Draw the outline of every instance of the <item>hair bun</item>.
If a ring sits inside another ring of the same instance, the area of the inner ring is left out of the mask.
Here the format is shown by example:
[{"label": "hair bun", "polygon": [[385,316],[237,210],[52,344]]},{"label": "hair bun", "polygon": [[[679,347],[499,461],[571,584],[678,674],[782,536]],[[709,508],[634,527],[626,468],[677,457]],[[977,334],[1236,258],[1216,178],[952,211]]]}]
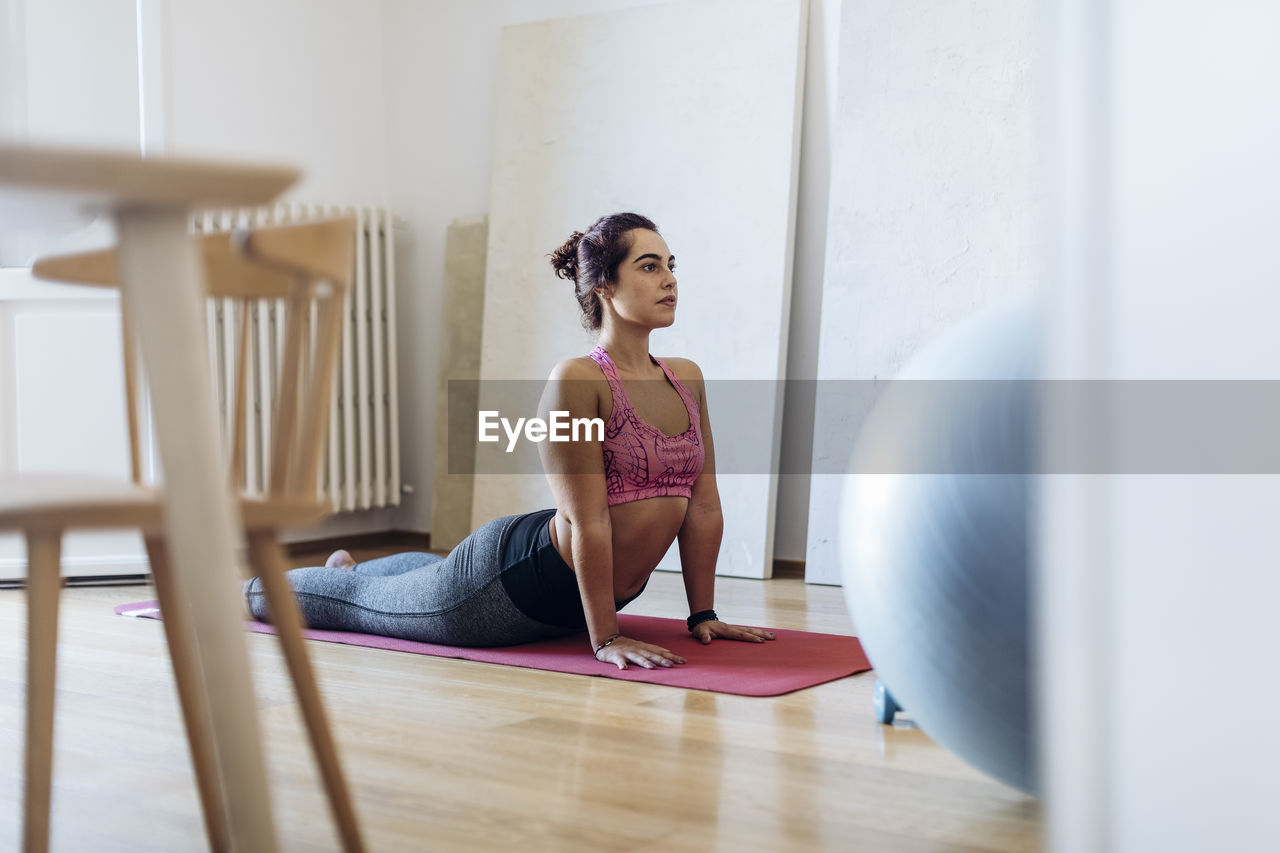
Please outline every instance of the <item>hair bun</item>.
[{"label": "hair bun", "polygon": [[551,264],[557,276],[572,282],[576,282],[578,275],[578,246],[584,234],[575,230],[562,246],[555,250],[551,256]]}]

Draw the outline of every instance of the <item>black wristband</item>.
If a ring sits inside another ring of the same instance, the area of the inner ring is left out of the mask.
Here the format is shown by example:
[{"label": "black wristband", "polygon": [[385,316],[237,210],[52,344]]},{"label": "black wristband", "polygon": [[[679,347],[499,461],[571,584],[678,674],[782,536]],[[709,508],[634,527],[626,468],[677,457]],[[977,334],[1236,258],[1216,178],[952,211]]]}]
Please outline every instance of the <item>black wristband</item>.
[{"label": "black wristband", "polygon": [[594,655],[598,659],[599,652],[614,642],[622,636],[619,634],[615,633],[596,647],[595,646]]},{"label": "black wristband", "polygon": [[708,609],[691,615],[686,620],[687,629],[691,632],[699,624],[710,621],[718,621],[718,617],[714,610]]}]

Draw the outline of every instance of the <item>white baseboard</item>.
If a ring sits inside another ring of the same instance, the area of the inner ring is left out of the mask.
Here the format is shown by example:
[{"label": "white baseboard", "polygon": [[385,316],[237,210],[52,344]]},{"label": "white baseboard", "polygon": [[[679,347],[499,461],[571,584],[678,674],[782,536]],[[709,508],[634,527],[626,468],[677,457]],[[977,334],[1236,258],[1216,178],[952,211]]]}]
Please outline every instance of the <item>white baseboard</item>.
[{"label": "white baseboard", "polygon": [[[67,557],[62,560],[62,576],[67,577],[98,576],[105,575],[144,575],[150,572],[149,562],[144,556],[98,557],[94,556],[76,557]],[[25,579],[27,572],[27,564],[24,558],[2,558],[0,562],[0,580]]]}]

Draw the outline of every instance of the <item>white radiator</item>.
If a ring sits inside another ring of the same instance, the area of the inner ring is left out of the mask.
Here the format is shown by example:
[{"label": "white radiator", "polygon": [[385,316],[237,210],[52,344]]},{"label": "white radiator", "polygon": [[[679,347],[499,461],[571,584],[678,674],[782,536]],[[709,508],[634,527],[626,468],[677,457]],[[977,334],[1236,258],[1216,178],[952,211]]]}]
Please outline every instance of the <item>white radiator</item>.
[{"label": "white radiator", "polygon": [[[400,505],[399,447],[396,355],[393,218],[387,208],[355,208],[326,205],[282,204],[271,207],[206,211],[193,218],[193,230],[198,232],[351,215],[358,223],[353,277],[347,297],[340,363],[335,378],[326,452],[319,483],[320,496],[327,499],[334,511],[356,511]],[[276,394],[273,382],[285,338],[281,303],[260,302],[252,315],[245,459],[244,481],[250,492],[264,489],[266,452],[270,445],[270,417]],[[228,445],[232,429],[236,348],[242,316],[230,300],[210,299],[207,315],[210,351]]]}]

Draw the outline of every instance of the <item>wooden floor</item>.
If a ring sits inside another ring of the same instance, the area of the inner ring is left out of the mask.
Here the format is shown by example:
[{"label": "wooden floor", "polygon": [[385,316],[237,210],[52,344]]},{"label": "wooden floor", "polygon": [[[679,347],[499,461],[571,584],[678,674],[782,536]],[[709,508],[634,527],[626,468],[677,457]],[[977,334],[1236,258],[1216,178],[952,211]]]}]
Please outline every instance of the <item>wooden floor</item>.
[{"label": "wooden floor", "polygon": [[[312,649],[371,851],[501,850],[594,851],[1039,851],[1039,804],[971,770],[915,729],[881,727],[871,716],[872,673],[777,698],[748,698],[315,642]],[[159,622],[113,616],[112,605],[153,597],[150,588],[67,589],[63,597],[52,834],[55,851],[177,851],[205,849],[200,816]],[[248,635],[279,831],[285,851],[336,850],[336,842],[291,689],[273,636]],[[4,590],[0,600],[0,850],[17,849],[19,839],[25,604],[23,592]],[[784,579],[765,582],[720,578],[716,608],[733,622],[851,634],[840,590]],[[659,573],[627,612],[682,617],[687,614],[679,576]]]}]

